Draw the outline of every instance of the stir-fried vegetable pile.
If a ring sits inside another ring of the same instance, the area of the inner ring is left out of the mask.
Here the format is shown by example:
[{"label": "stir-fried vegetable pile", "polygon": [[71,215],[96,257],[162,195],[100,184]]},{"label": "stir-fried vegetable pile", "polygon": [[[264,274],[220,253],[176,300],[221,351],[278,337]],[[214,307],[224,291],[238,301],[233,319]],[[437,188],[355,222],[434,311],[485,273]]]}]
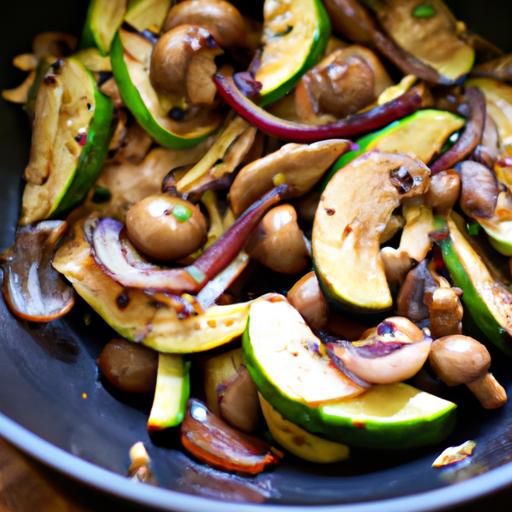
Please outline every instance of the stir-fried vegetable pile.
[{"label": "stir-fried vegetable pile", "polygon": [[91,0],[80,44],[70,34],[46,33],[35,37],[33,52],[15,57],[13,65],[29,73],[20,87],[2,93],[7,100],[23,104],[34,126],[16,243],[2,255],[4,297],[13,314],[27,321],[48,322],[66,315],[79,295],[117,334],[102,350],[97,362],[104,382],[126,393],[155,395],[147,424],[150,432],[180,427],[182,447],[202,462],[229,471],[253,475],[280,461],[285,451],[312,462],[330,463],[348,458],[350,448],[403,449],[440,443],[454,428],[456,404],[446,398],[446,386],[465,385],[486,410],[504,406],[508,396],[490,370],[492,351],[512,355],[512,300],[510,259],[512,255],[512,84],[512,59],[457,21],[441,0],[266,0],[262,3],[217,1]]}]

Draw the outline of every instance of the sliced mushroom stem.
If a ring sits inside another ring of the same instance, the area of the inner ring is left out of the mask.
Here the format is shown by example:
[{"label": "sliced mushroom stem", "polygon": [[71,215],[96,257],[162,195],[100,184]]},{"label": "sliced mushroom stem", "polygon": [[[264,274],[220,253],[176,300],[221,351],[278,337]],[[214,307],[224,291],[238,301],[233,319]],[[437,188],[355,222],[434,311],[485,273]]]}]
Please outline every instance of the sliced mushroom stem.
[{"label": "sliced mushroom stem", "polygon": [[458,293],[452,288],[441,288],[436,289],[432,295],[432,301],[429,305],[429,315],[431,334],[434,339],[454,334],[459,334],[462,332],[461,325],[463,310]]},{"label": "sliced mushroom stem", "polygon": [[479,401],[484,409],[495,409],[504,405],[507,400],[507,395],[505,390],[492,373],[488,373],[476,381],[466,384],[466,385]]}]

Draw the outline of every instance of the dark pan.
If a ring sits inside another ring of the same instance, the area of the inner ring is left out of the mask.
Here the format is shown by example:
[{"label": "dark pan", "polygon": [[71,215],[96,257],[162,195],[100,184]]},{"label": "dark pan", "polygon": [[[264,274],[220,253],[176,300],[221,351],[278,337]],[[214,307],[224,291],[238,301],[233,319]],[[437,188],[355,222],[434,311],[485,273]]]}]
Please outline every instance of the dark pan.
[{"label": "dark pan", "polygon": [[[95,361],[101,346],[111,333],[93,314],[91,326],[85,327],[84,314],[90,311],[81,303],[67,319],[44,326],[27,325],[14,320],[0,301],[0,434],[29,455],[72,479],[118,499],[163,510],[204,511],[257,511],[278,509],[271,504],[280,504],[279,510],[306,510],[312,505],[324,506],[323,510],[389,512],[431,510],[465,502],[506,487],[512,480],[512,404],[498,412],[484,413],[471,401],[461,403],[458,428],[444,446],[472,439],[477,441],[476,453],[470,465],[442,471],[432,469],[431,464],[441,447],[399,454],[362,455],[347,464],[325,467],[301,463],[290,458],[277,469],[253,479],[225,475],[200,467],[181,452],[150,441],[145,428],[147,404],[129,402],[107,390],[98,380]],[[16,85],[20,79],[10,66],[11,57],[29,49],[32,35],[45,30],[66,30],[78,33],[85,6],[83,2],[48,0],[7,2],[0,19],[2,39],[0,88]],[[28,121],[19,108],[0,101],[0,203],[1,207],[0,248],[12,242],[18,211],[21,172],[27,159],[29,140]],[[508,0],[487,2],[458,0],[450,3],[468,25],[508,50],[512,49],[509,21],[512,17],[512,4]],[[148,446],[160,488],[136,484],[125,478],[130,445],[140,440]],[[510,364],[498,355],[494,369],[512,396]]]}]

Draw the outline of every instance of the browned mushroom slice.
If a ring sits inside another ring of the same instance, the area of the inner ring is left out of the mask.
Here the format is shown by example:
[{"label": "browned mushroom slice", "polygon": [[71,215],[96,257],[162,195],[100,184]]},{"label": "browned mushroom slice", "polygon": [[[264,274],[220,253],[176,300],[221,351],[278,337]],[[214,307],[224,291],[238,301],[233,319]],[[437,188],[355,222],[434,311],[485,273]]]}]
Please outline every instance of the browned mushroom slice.
[{"label": "browned mushroom slice", "polygon": [[428,268],[426,259],[417,266],[409,271],[398,293],[396,305],[398,314],[408,318],[415,322],[420,322],[428,318],[429,312],[427,306],[424,301],[425,292],[429,289],[434,289],[438,286]]},{"label": "browned mushroom slice", "polygon": [[473,218],[483,217],[486,218],[492,217],[496,208],[499,190],[498,183],[494,172],[490,169],[479,163],[471,161],[466,161],[461,164],[459,168],[461,179],[461,193],[460,202],[462,210],[469,216]]},{"label": "browned mushroom slice", "polygon": [[440,76],[450,81],[455,81],[466,75],[470,71],[474,61],[474,50],[459,37],[457,29],[456,20],[442,0],[431,0],[427,3],[419,5],[417,0],[372,0],[371,4],[378,19],[383,28],[399,46],[422,62],[436,70]]},{"label": "browned mushroom slice", "polygon": [[290,197],[297,197],[306,193],[320,180],[323,175],[336,159],[350,149],[351,145],[350,141],[332,139],[309,144],[286,144],[277,151],[246,165],[238,174],[230,189],[230,202],[235,215],[239,215],[243,211],[258,198],[277,184],[284,183],[290,186]]},{"label": "browned mushroom slice", "polygon": [[314,329],[321,329],[326,325],[328,318],[328,304],[321,290],[315,273],[311,271],[294,284],[287,294],[287,298],[291,305],[295,307],[306,321],[308,325]]},{"label": "browned mushroom slice", "polygon": [[334,175],[325,189],[315,216],[312,239],[312,249],[316,272],[323,290],[329,299],[338,302],[346,308],[369,312],[382,311],[391,307],[392,299],[380,250],[380,236],[393,212],[402,202],[424,194],[428,188],[430,180],[428,168],[421,162],[406,155],[371,151],[355,159]]},{"label": "browned mushroom slice", "polygon": [[74,296],[73,289],[63,281],[51,264],[55,248],[67,228],[67,224],[62,221],[45,221],[33,226],[28,226],[18,229],[14,245],[0,256],[0,263],[4,271],[3,284],[4,297],[7,305],[13,314],[25,320],[36,322],[48,322],[63,316],[68,313],[74,304]]},{"label": "browned mushroom slice", "polygon": [[506,54],[508,55],[501,56],[493,60],[486,62],[475,67],[472,72],[473,75],[478,76],[492,78],[499,80],[508,81],[512,81],[512,54]]},{"label": "browned mushroom slice", "polygon": [[184,448],[202,462],[223,470],[251,474],[261,473],[267,466],[277,464],[281,456],[265,442],[237,431],[217,417],[199,400],[191,399],[189,401],[187,413],[181,427],[181,440]]},{"label": "browned mushroom slice", "polygon": [[381,255],[389,284],[394,285],[401,283],[405,277],[405,275],[415,263],[423,261],[430,250],[433,244],[430,234],[434,229],[434,218],[431,208],[425,205],[422,198],[416,199],[405,201],[402,210],[405,221],[400,241],[399,247],[396,249],[389,247],[384,247],[381,251]]},{"label": "browned mushroom slice", "polygon": [[449,169],[440,172],[431,177],[431,182],[430,187],[425,196],[425,203],[438,213],[444,215],[448,214],[459,198],[460,188],[460,178],[458,173],[454,169]]},{"label": "browned mushroom slice", "polygon": [[296,274],[305,270],[309,262],[309,253],[302,230],[298,226],[296,210],[291,206],[286,204],[275,207],[266,214],[247,242],[246,250],[250,256],[269,268],[277,272],[289,274]]},{"label": "browned mushroom slice", "polygon": [[258,401],[257,390],[244,365],[242,349],[238,348],[209,358],[204,365],[204,386],[207,404],[211,411],[219,416],[232,426],[244,432],[249,433],[255,431],[260,420],[260,409]]},{"label": "browned mushroom slice", "polygon": [[497,125],[491,116],[487,113],[486,117],[484,129],[481,142],[476,148],[473,155],[473,158],[480,163],[492,169],[498,159],[500,151],[500,140]]},{"label": "browned mushroom slice", "polygon": [[322,60],[319,64],[305,74],[297,85],[295,93],[295,109],[300,119],[307,122],[316,123],[331,122],[338,118],[342,118],[354,113],[371,104],[392,82],[383,66],[372,51],[359,45],[353,45],[335,51]]},{"label": "browned mushroom slice", "polygon": [[236,8],[231,3],[224,0],[187,0],[175,5],[171,8],[164,23],[164,32],[180,25],[189,24],[201,26],[208,30],[222,47],[227,48],[247,45],[247,28],[244,19]]}]

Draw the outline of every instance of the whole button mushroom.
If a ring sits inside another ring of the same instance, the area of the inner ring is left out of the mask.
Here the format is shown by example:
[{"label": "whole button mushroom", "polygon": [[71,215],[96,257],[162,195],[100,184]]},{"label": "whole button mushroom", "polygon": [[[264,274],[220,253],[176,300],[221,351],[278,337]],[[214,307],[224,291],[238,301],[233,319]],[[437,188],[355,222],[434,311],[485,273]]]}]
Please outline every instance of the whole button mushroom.
[{"label": "whole button mushroom", "polygon": [[151,258],[162,261],[178,260],[194,252],[204,243],[207,229],[206,220],[198,207],[191,203],[180,198],[164,194],[157,194],[146,197],[131,207],[126,216],[126,225],[128,238],[137,249]]},{"label": "whole button mushroom", "polygon": [[309,263],[309,252],[302,232],[297,223],[297,215],[295,209],[288,203],[274,208],[266,214],[248,241],[246,248],[249,255],[267,267],[277,272],[288,274],[295,274],[305,270]]},{"label": "whole button mushroom", "polygon": [[321,329],[326,325],[328,318],[328,307],[326,299],[320,289],[316,274],[312,271],[305,275],[298,281],[293,286],[289,291],[287,295],[288,300],[299,312],[310,326],[314,329]]},{"label": "whole button mushroom", "polygon": [[167,31],[177,26],[185,24],[197,25],[205,28],[213,35],[215,39],[223,48],[239,47],[246,45],[247,29],[243,17],[237,9],[231,3],[224,0],[186,0],[173,6],[170,10],[164,24],[164,31]]},{"label": "whole button mushroom", "polygon": [[122,391],[132,393],[148,393],[154,390],[156,382],[158,359],[158,353],[142,345],[138,344],[122,339],[113,339],[107,343],[100,354],[97,363],[103,377],[113,386]]},{"label": "whole button mushroom", "polygon": [[477,398],[485,409],[494,409],[503,406],[507,400],[506,391],[489,371],[491,360],[490,354],[485,346],[473,338],[462,335],[450,335],[438,339],[433,343],[429,358],[431,366],[441,380],[449,386],[465,384]]}]

